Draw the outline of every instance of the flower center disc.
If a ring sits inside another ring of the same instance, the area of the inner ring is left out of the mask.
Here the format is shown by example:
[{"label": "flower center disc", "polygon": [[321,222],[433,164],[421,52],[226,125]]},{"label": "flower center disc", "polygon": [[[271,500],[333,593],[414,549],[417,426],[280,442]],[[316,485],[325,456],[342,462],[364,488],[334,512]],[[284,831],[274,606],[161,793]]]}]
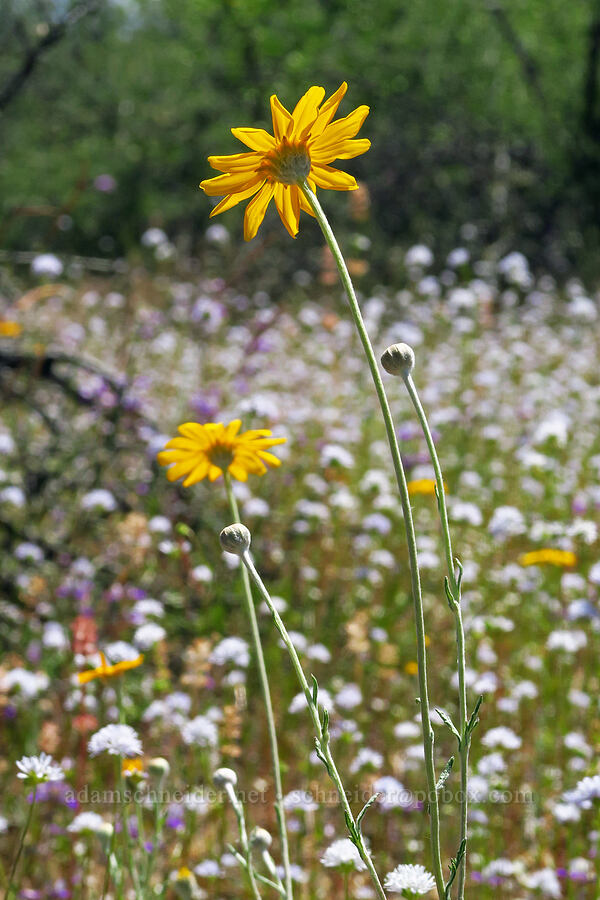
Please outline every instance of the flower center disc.
[{"label": "flower center disc", "polygon": [[233,454],[229,449],[222,447],[218,447],[210,451],[210,459],[212,463],[220,468],[224,471],[226,471],[233,460]]},{"label": "flower center disc", "polygon": [[269,157],[267,163],[268,173],[279,182],[286,184],[293,185],[303,180],[310,173],[311,161],[308,152],[304,144],[292,145],[284,138],[280,145]]}]

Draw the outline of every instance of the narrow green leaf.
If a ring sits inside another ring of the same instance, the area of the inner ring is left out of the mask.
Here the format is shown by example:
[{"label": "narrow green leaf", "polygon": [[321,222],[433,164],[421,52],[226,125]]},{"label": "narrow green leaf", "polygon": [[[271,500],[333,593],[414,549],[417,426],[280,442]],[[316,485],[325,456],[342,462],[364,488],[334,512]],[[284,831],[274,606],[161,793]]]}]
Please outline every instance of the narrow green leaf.
[{"label": "narrow green leaf", "polygon": [[313,704],[316,708],[318,705],[318,691],[319,689],[317,680],[315,676],[311,672],[311,677],[313,685],[312,694],[312,698]]},{"label": "narrow green leaf", "polygon": [[450,718],[448,714],[443,710],[437,707],[436,706],[435,710],[438,714],[444,723],[449,729],[456,738],[458,742],[460,749],[461,741],[461,737],[457,729]]},{"label": "narrow green leaf", "polygon": [[451,611],[455,609],[457,602],[454,596],[451,591],[449,584],[449,580],[446,575],[444,578],[444,587],[447,601],[449,607]]},{"label": "narrow green leaf", "polygon": [[368,810],[374,803],[380,795],[380,791],[371,796],[368,801],[367,801],[358,815],[356,821],[356,825],[358,830],[362,835],[362,821],[365,815]]},{"label": "narrow green leaf", "polygon": [[457,584],[459,592],[459,598],[460,600],[460,595],[462,583],[464,569],[462,564],[458,558],[459,557],[455,557],[455,562],[457,569],[458,567],[459,573],[457,579]]},{"label": "narrow green leaf", "polygon": [[449,864],[450,876],[445,886],[445,900],[450,900],[450,889],[455,878],[462,859],[466,851],[466,840],[463,839],[459,847],[456,857],[451,859]]},{"label": "narrow green leaf", "polygon": [[441,773],[436,786],[436,791],[440,791],[448,779],[450,775],[455,759],[453,755],[449,759]]},{"label": "narrow green leaf", "polygon": [[466,732],[467,736],[471,736],[470,735],[479,722],[478,714],[481,706],[483,702],[483,695],[480,695],[478,698],[473,711],[469,720],[466,727]]}]

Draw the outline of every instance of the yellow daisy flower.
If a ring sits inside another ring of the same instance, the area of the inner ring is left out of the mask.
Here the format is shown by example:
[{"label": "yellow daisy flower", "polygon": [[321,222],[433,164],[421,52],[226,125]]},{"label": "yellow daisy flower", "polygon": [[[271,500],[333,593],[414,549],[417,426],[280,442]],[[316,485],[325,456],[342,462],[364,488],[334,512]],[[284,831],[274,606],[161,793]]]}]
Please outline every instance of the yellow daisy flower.
[{"label": "yellow daisy flower", "polygon": [[15,338],[20,336],[22,332],[22,326],[17,322],[10,320],[0,320],[0,337]]},{"label": "yellow daisy flower", "polygon": [[[436,481],[433,479],[416,479],[407,482],[408,492],[410,496],[417,495],[424,495],[435,494],[436,488]],[[444,490],[447,494],[447,486],[444,482]]]},{"label": "yellow daisy flower", "polygon": [[141,655],[132,660],[127,660],[114,664],[108,664],[104,653],[100,651],[101,665],[93,669],[78,674],[78,680],[80,684],[85,684],[97,678],[108,678],[117,676],[142,664],[145,656]]},{"label": "yellow daisy flower", "polygon": [[178,429],[181,436],[170,440],[157,456],[158,461],[162,466],[170,465],[166,476],[171,482],[187,475],[183,484],[186,488],[208,477],[212,483],[227,470],[234,479],[246,482],[249,473],[263,475],[267,470],[266,462],[272,466],[279,466],[281,461],[267,450],[271,447],[285,442],[286,438],[273,438],[269,429],[251,430],[238,434],[242,422],[238,418],[226,426],[221,423],[209,423],[204,425],[190,422],[181,425]]},{"label": "yellow daisy flower", "polygon": [[577,561],[576,554],[571,551],[549,548],[544,548],[523,554],[519,558],[519,562],[521,566],[525,567],[542,564],[550,564],[562,568],[575,566]]},{"label": "yellow daisy flower", "polygon": [[336,159],[351,159],[366,152],[371,145],[368,139],[353,140],[369,112],[369,106],[360,106],[344,118],[331,122],[348,87],[345,81],[336,92],[324,102],[325,89],[313,85],[297,103],[291,114],[273,94],[270,99],[274,135],[260,128],[231,128],[232,134],[252,151],[228,156],[209,156],[208,163],[223,174],[201,182],[200,186],[208,196],[226,195],[211,212],[211,217],[231,208],[247,198],[254,197],[245,209],[244,236],[247,242],[255,236],[273,197],[284,226],[293,238],[298,233],[300,209],[314,215],[298,184],[306,179],[313,193],[317,187],[341,191],[354,190],[358,187],[355,178],[329,165]]},{"label": "yellow daisy flower", "polygon": [[129,778],[136,781],[146,779],[146,774],[144,768],[143,759],[139,758],[135,758],[131,759],[127,759],[122,761],[122,774],[124,778]]}]

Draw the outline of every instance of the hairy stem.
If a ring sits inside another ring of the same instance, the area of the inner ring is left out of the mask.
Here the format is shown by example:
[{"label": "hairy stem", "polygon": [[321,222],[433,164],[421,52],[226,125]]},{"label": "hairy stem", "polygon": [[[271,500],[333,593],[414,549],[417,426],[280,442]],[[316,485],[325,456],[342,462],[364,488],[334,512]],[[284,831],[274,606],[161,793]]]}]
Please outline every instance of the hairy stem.
[{"label": "hairy stem", "polygon": [[440,839],[439,803],[436,787],[434,756],[434,735],[431,727],[427,681],[425,633],[422,599],[415,532],[406,479],[389,405],[372,346],[367,332],[349,273],[335,237],[319,201],[305,180],[299,186],[315,215],[335,260],[367,361],[380,405],[399,489],[408,549],[417,641],[417,653],[421,719],[427,783],[430,826],[431,859],[439,900],[445,900],[445,888],[441,860]]},{"label": "hairy stem", "polygon": [[337,790],[347,823],[351,823],[357,849],[368,870],[380,900],[387,899],[370,855],[354,817],[339,773],[332,756],[329,744],[329,736],[325,719],[321,721],[318,706],[315,702],[295,647],[283,622],[272,601],[271,597],[254,565],[249,553],[245,552],[242,558],[245,567],[272,614],[276,626],[287,649],[299,682],[306,699],[318,742],[318,750],[329,774]]},{"label": "hairy stem", "polygon": [[[468,760],[470,745],[470,734],[466,734],[467,714],[465,639],[460,604],[460,583],[456,576],[456,568],[454,562],[442,473],[440,464],[428,421],[411,374],[407,372],[403,377],[409,395],[423,431],[434,470],[437,490],[437,498],[442,530],[442,539],[446,561],[450,591],[454,600],[450,607],[454,616],[457,651],[458,683],[458,699],[461,737],[459,749],[461,788],[460,830],[460,842],[467,841],[468,787]],[[458,899],[463,900],[466,871],[466,849],[460,861],[458,873]]]},{"label": "hairy stem", "polygon": [[[275,793],[275,809],[280,839],[286,896],[286,900],[293,900],[293,892],[288,839],[283,802],[283,795],[279,754],[275,721],[266,667],[250,583],[247,571],[242,566],[242,577],[247,610],[249,619],[263,697],[266,713],[271,754]],[[228,501],[233,518],[236,523],[240,522],[239,512],[229,473],[225,471],[225,483]]]}]

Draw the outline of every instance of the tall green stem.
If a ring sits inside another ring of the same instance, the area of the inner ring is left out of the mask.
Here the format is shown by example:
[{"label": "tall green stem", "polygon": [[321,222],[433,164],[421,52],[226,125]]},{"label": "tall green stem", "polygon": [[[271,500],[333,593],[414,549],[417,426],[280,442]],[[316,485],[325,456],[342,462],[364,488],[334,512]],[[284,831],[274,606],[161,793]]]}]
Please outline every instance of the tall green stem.
[{"label": "tall green stem", "polygon": [[14,888],[13,882],[17,867],[21,857],[24,848],[26,836],[28,832],[31,822],[37,794],[37,783],[33,788],[33,795],[26,821],[21,835],[19,845],[9,873],[7,889],[3,900],[9,900]]},{"label": "tall green stem", "polygon": [[336,239],[318,199],[305,180],[299,186],[315,215],[335,260],[369,367],[381,409],[399,489],[408,549],[417,640],[417,652],[420,705],[428,796],[432,866],[439,900],[445,900],[445,888],[441,860],[440,839],[439,804],[436,782],[434,758],[434,734],[431,726],[428,694],[424,619],[415,532],[406,479],[389,405],[374,353],[362,316],[351,279]]},{"label": "tall green stem", "polygon": [[[293,900],[293,891],[288,839],[283,802],[283,795],[279,754],[275,721],[265,661],[249,578],[246,569],[242,566],[242,578],[247,609],[265,708],[271,753],[275,793],[275,807],[280,839],[286,896],[286,900]],[[230,509],[235,522],[240,523],[239,512],[229,473],[225,471],[225,485]]]},{"label": "tall green stem", "polygon": [[238,823],[238,828],[243,855],[239,860],[244,862],[244,867],[248,877],[254,900],[261,900],[261,896],[256,881],[256,875],[254,868],[249,840],[247,831],[243,804],[236,795],[234,787],[232,783],[227,783],[224,788],[236,816]]},{"label": "tall green stem", "polygon": [[121,803],[121,814],[122,834],[124,853],[124,862],[130,874],[134,888],[136,900],[141,900],[142,895],[139,878],[132,851],[130,834],[125,782],[122,771],[123,761],[123,757],[117,757],[118,775],[117,780]]},{"label": "tall green stem", "polygon": [[[450,591],[454,600],[450,607],[454,616],[457,651],[459,716],[460,716],[460,742],[459,749],[461,786],[460,837],[461,843],[467,840],[468,788],[468,760],[470,745],[470,734],[466,732],[467,712],[465,640],[460,603],[460,583],[456,576],[443,479],[440,463],[426,415],[410,372],[405,372],[403,378],[423,431],[434,471],[437,490],[437,498],[442,530],[442,538],[446,560]],[[466,869],[466,849],[460,861],[458,876],[458,899],[463,900]]]},{"label": "tall green stem", "polygon": [[345,815],[346,823],[351,825],[354,841],[360,855],[368,870],[380,900],[386,900],[386,896],[359,827],[354,817],[339,773],[330,750],[327,718],[321,721],[318,706],[314,699],[296,650],[287,630],[248,552],[244,552],[242,559],[245,566],[272,615],[276,626],[287,649],[299,682],[306,699],[318,742],[317,749],[336,788]]}]

